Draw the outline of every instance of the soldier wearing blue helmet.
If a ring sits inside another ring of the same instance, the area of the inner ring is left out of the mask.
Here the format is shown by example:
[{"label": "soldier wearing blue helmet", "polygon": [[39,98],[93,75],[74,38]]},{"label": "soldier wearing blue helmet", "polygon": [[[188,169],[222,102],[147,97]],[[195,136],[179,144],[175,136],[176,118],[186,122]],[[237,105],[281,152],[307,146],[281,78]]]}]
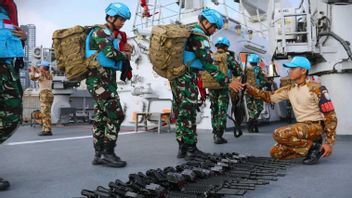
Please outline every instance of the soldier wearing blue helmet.
[{"label": "soldier wearing blue helmet", "polygon": [[95,116],[93,126],[93,142],[95,151],[95,155],[92,164],[95,165],[101,165],[113,167],[124,167],[127,163],[115,154],[115,147],[121,125],[125,117],[117,91],[116,74],[117,69],[123,73],[127,70],[131,77],[131,69],[129,62],[131,54],[130,47],[127,43],[126,34],[120,30],[126,21],[132,17],[129,9],[124,3],[110,3],[105,10],[107,23],[102,27],[97,27],[89,33],[86,46],[91,54],[98,53],[97,58],[100,66],[89,73],[86,81],[87,89],[93,97],[96,102],[95,109]]},{"label": "soldier wearing blue helmet", "polygon": [[211,35],[224,26],[223,17],[215,10],[206,8],[201,11],[198,22],[192,29],[191,36],[187,39],[184,55],[184,63],[189,66],[186,72],[182,75],[170,81],[173,95],[173,109],[176,119],[176,138],[179,145],[179,150],[177,156],[179,158],[192,158],[195,156],[205,154],[197,148],[196,116],[198,92],[197,83],[198,72],[202,70],[206,71],[218,82],[223,85],[225,84],[225,76],[213,63],[210,48],[211,47],[208,36]]},{"label": "soldier wearing blue helmet", "polygon": [[[251,85],[261,89],[262,88],[268,84],[268,83],[260,66],[258,65],[260,61],[260,57],[256,54],[249,54],[248,59],[249,67],[247,67],[247,82],[251,84]],[[247,95],[247,101],[246,99],[247,104],[248,114],[249,116],[247,124],[249,134],[253,132],[256,133],[260,132],[259,131],[258,126],[258,118],[261,112],[263,111],[264,105],[263,101]]]},{"label": "soldier wearing blue helmet", "polygon": [[[213,131],[213,139],[215,144],[223,144],[228,142],[223,136],[226,127],[228,104],[229,106],[229,89],[227,83],[224,87],[218,87],[214,86],[212,87],[208,87],[209,92],[209,96],[211,104],[211,119]],[[215,43],[215,47],[218,49],[213,54],[214,62],[225,75],[229,80],[233,77],[238,77],[242,75],[242,70],[239,64],[235,60],[234,56],[234,52],[229,50],[230,45],[230,41],[225,37],[218,37]],[[204,81],[202,85],[207,85]]]},{"label": "soldier wearing blue helmet", "polygon": [[51,108],[53,101],[54,96],[52,92],[52,83],[53,77],[50,71],[50,65],[48,61],[42,60],[38,65],[39,68],[31,67],[29,70],[29,76],[31,80],[38,81],[39,87],[39,91],[40,108],[42,124],[42,131],[37,135],[42,136],[50,136],[52,135],[51,118]]},{"label": "soldier wearing blue helmet", "polygon": [[[18,26],[17,8],[14,0],[0,0],[0,77],[0,105],[1,103],[0,112],[0,144],[7,140],[15,132],[18,127],[18,125],[21,121],[22,113],[22,95],[23,93],[19,76],[19,69],[23,67],[23,58],[24,54],[23,45],[26,38],[25,32],[20,28]],[[6,180],[0,177],[0,191],[6,190],[10,187],[10,183]]]}]

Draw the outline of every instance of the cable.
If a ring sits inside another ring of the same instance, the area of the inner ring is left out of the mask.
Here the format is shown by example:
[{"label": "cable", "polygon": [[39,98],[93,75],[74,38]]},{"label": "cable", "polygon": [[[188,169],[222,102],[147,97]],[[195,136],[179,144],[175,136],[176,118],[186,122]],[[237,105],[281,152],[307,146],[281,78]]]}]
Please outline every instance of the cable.
[{"label": "cable", "polygon": [[318,34],[318,41],[319,43],[319,39],[323,36],[331,36],[337,40],[344,48],[347,54],[349,59],[352,60],[352,52],[350,47],[350,43],[348,41],[344,40],[339,36],[333,32],[331,31],[329,32],[323,32]]}]

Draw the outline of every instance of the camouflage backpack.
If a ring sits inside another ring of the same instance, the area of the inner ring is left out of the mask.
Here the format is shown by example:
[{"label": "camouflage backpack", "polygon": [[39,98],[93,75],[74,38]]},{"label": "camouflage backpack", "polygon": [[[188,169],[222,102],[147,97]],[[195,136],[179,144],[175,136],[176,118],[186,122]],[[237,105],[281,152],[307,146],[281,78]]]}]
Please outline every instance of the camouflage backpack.
[{"label": "camouflage backpack", "polygon": [[85,47],[87,34],[96,26],[73,26],[75,27],[64,29],[56,30],[53,34],[53,46],[57,63],[58,69],[64,72],[68,80],[73,81],[80,81],[86,78],[90,68],[94,68],[100,66],[96,60],[96,55],[92,55],[91,57],[87,58],[85,56]]},{"label": "camouflage backpack", "polygon": [[170,80],[180,76],[186,72],[187,67],[184,63],[183,55],[186,43],[191,33],[191,30],[185,26],[181,25],[173,24],[167,25],[160,25],[152,27],[152,32],[150,40],[149,55],[149,59],[153,66],[153,70],[159,75]]},{"label": "camouflage backpack", "polygon": [[[218,66],[219,70],[225,74],[226,75],[227,75],[228,69],[228,65],[227,58],[228,56],[226,52],[215,52],[214,54],[213,52],[214,65]],[[201,71],[201,77],[203,85],[203,88],[214,89],[220,89],[225,88],[219,84],[209,73],[205,71]]]}]

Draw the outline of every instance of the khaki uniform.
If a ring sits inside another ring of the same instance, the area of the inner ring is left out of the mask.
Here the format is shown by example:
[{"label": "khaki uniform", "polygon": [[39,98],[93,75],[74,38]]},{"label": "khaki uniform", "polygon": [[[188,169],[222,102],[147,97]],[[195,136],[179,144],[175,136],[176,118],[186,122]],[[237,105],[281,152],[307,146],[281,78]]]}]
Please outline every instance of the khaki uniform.
[{"label": "khaki uniform", "polygon": [[328,109],[324,108],[327,104],[332,105],[331,101],[327,95],[327,90],[324,96],[321,91],[324,87],[317,83],[313,82],[307,80],[305,83],[299,85],[295,84],[285,86],[273,92],[263,91],[247,84],[247,93],[257,98],[261,98],[268,103],[275,103],[284,100],[290,100],[297,122],[298,123],[276,129],[273,134],[273,138],[278,142],[271,150],[271,157],[278,159],[292,159],[306,156],[314,141],[319,140],[324,134],[326,137],[325,143],[333,145],[335,141],[337,121],[336,114],[333,108]]},{"label": "khaki uniform", "polygon": [[39,84],[39,89],[40,93],[39,93],[41,117],[42,121],[42,131],[45,132],[51,132],[51,108],[53,101],[54,95],[53,97],[52,88],[52,74],[48,71],[43,72],[35,71],[29,73],[31,81],[32,80],[38,80]]}]

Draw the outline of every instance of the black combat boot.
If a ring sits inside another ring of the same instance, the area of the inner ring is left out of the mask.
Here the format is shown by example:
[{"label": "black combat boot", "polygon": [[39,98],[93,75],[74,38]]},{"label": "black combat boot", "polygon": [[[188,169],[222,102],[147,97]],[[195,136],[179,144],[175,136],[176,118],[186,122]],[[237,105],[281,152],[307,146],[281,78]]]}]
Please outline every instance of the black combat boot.
[{"label": "black combat boot", "polygon": [[247,128],[249,133],[253,133],[254,131],[254,123],[253,119],[249,119],[247,123]]},{"label": "black combat boot", "polygon": [[258,121],[256,120],[254,121],[253,122],[253,127],[252,131],[255,133],[259,133],[258,125]]},{"label": "black combat boot", "polygon": [[187,151],[185,156],[185,160],[191,160],[197,158],[205,158],[209,155],[208,154],[201,151],[197,148],[196,144],[191,145],[189,144],[185,144],[187,148]]},{"label": "black combat boot", "polygon": [[119,158],[121,157],[116,156],[115,151],[114,153],[115,144],[110,144],[112,143],[104,145],[103,159],[102,157],[101,161],[104,163],[102,164],[111,167],[118,167],[116,168],[125,167],[127,165],[126,161],[123,161]]},{"label": "black combat boot", "polygon": [[312,146],[309,151],[305,159],[303,159],[303,164],[308,165],[310,165],[317,164],[319,160],[322,155],[322,151],[321,153],[320,148],[322,144],[322,139],[320,139],[315,141],[314,141]]},{"label": "black combat boot", "polygon": [[186,154],[187,150],[187,148],[183,142],[179,141],[177,141],[179,145],[179,149],[178,151],[177,158],[184,158]]},{"label": "black combat boot", "polygon": [[2,191],[6,190],[10,187],[10,183],[2,178],[0,176],[0,191]]},{"label": "black combat boot", "polygon": [[38,132],[38,136],[52,136],[52,132],[50,131],[46,132],[42,131],[39,133]]},{"label": "black combat boot", "polygon": [[94,145],[95,153],[94,160],[93,158],[92,165],[101,165],[105,163],[103,162],[101,157],[103,152],[103,149],[101,145]]},{"label": "black combat boot", "polygon": [[213,131],[213,135],[214,143],[217,144],[223,144],[227,143],[227,140],[222,137],[224,132],[222,131],[223,132],[217,131]]}]

